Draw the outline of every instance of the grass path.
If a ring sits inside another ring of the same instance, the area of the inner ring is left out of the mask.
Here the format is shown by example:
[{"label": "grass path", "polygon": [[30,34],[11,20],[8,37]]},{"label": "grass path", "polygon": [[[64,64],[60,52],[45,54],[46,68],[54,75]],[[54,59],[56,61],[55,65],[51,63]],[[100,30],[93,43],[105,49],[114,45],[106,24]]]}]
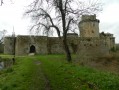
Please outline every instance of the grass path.
[{"label": "grass path", "polygon": [[6,69],[2,71],[0,71],[0,90],[50,90],[49,86],[48,81],[44,75],[40,66],[41,65],[40,61],[35,59],[36,58],[29,57],[31,58],[27,57],[21,57],[20,59],[20,57],[16,59],[16,64],[12,67],[8,69]]},{"label": "grass path", "polygon": [[[38,60],[34,60],[34,64],[35,64],[37,68],[34,72],[34,74],[32,79],[32,83],[33,83],[31,87],[29,88],[32,90],[50,90],[50,84],[48,79],[44,73],[43,72],[40,65],[43,64]],[[44,82],[41,82],[42,81]],[[44,83],[44,84],[43,85],[43,83]]]}]

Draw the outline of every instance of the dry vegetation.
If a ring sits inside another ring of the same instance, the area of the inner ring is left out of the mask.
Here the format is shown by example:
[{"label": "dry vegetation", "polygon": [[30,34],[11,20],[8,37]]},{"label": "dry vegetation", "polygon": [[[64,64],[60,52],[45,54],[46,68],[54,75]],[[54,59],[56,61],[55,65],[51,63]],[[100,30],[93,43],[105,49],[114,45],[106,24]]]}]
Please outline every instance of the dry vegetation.
[{"label": "dry vegetation", "polygon": [[104,57],[102,57],[94,59],[89,60],[89,59],[85,61],[81,61],[81,64],[87,66],[93,67],[98,69],[111,72],[115,73],[119,73],[119,51],[112,53],[111,54]]}]

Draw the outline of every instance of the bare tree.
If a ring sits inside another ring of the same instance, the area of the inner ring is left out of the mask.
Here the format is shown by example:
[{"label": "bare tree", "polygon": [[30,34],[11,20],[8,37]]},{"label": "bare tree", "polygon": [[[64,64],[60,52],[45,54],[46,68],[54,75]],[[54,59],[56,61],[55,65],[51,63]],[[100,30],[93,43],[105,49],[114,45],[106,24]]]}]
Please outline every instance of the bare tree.
[{"label": "bare tree", "polygon": [[[0,6],[2,6],[3,5],[5,0],[0,0]],[[13,3],[13,1],[12,0],[10,0],[6,2],[10,2]]]},{"label": "bare tree", "polygon": [[0,31],[0,44],[3,44],[4,39],[5,35],[7,32],[7,30],[4,30]]},{"label": "bare tree", "polygon": [[3,46],[4,42],[4,38],[7,31],[6,30],[2,30],[1,32],[0,30],[0,53],[3,53],[4,51],[4,44]]},{"label": "bare tree", "polygon": [[30,30],[35,30],[39,32],[50,32],[52,30],[56,30],[57,33],[59,38],[62,40],[65,52],[66,52],[66,56],[68,61],[71,62],[71,55],[67,42],[67,34],[70,30],[72,31],[76,28],[79,21],[81,15],[84,14],[94,14],[100,11],[101,9],[101,3],[100,3],[96,0],[64,0],[35,0],[29,5],[29,9],[26,12],[27,15],[31,15],[30,16],[34,22],[35,23]]},{"label": "bare tree", "polygon": [[3,0],[1,0],[0,4],[2,7],[3,1]]}]

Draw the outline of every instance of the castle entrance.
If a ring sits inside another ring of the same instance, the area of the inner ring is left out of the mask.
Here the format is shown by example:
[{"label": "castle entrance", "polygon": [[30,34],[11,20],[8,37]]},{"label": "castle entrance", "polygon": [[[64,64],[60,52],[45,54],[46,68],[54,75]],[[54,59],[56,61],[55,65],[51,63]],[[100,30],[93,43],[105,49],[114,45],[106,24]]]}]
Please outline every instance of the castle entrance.
[{"label": "castle entrance", "polygon": [[35,47],[36,46],[32,45],[31,44],[29,53],[35,53],[36,51]]}]

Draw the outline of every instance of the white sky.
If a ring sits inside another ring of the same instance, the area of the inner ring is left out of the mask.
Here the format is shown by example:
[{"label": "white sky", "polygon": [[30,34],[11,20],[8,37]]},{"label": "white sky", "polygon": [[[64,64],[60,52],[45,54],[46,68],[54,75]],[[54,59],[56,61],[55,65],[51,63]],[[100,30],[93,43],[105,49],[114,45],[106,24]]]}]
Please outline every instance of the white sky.
[{"label": "white sky", "polygon": [[[23,17],[23,14],[25,9],[27,5],[29,5],[32,0],[4,0],[4,4],[1,6],[0,7],[0,31],[4,29],[7,30],[8,34],[12,34],[13,30],[13,25],[14,27],[15,33],[18,35],[23,35],[28,34],[28,26],[30,25],[29,23],[30,21],[27,17],[27,19]],[[108,33],[107,32],[114,34],[114,35],[116,38],[116,42],[119,43],[119,29],[118,31],[119,27],[119,0],[103,0],[104,6],[103,5],[103,10],[97,17],[100,21],[100,32],[104,31],[104,32]]]}]

